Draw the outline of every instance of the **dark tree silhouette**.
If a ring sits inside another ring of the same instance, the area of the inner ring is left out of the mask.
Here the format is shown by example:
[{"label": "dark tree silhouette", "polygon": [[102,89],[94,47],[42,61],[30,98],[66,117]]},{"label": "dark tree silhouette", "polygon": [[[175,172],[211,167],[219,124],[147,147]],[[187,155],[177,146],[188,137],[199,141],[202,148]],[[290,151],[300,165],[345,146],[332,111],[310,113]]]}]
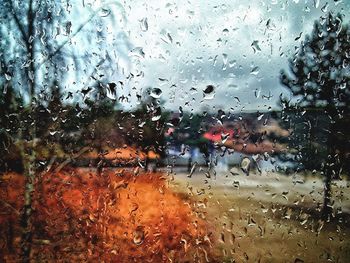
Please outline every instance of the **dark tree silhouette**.
[{"label": "dark tree silhouette", "polygon": [[[326,132],[325,141],[325,157],[322,161],[322,172],[325,178],[323,214],[327,219],[332,214],[331,195],[331,187],[332,179],[338,178],[348,159],[349,162],[349,132],[346,128],[346,123],[349,118],[350,98],[350,30],[349,25],[343,23],[343,19],[342,15],[334,15],[330,13],[324,18],[315,22],[313,31],[311,35],[306,37],[297,51],[289,62],[290,69],[288,72],[282,71],[280,79],[282,83],[291,93],[292,97],[289,102],[281,101],[288,109],[284,112],[293,112],[294,119],[298,114],[295,112],[303,112],[303,115],[309,115],[309,119],[307,122],[309,135],[304,136],[312,145],[323,144],[322,140],[316,134],[322,132]],[[306,146],[304,149],[299,149],[300,155],[312,155],[310,159],[322,158],[318,150]],[[322,113],[327,124],[323,131],[316,130],[322,128],[315,120],[317,116]],[[307,159],[302,157],[297,160],[303,162],[303,166],[307,168]],[[312,112],[317,114],[309,114]]]}]

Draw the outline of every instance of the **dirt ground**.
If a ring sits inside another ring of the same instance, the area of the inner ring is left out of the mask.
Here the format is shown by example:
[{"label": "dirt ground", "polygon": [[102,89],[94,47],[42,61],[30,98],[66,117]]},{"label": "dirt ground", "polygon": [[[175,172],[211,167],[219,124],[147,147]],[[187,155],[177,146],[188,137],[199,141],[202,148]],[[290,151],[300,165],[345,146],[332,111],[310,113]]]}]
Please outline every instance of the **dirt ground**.
[{"label": "dirt ground", "polygon": [[237,170],[232,173],[228,171],[221,171],[216,174],[205,175],[205,171],[195,173],[189,178],[187,172],[179,170],[169,175],[171,179],[171,188],[185,196],[190,196],[192,200],[196,200],[193,208],[205,221],[210,222],[214,237],[213,250],[222,256],[225,262],[350,262],[350,215],[350,196],[349,181],[338,181],[333,183],[334,211],[334,218],[329,222],[321,221],[321,212],[323,192],[323,184],[321,179],[316,177],[305,177],[301,175],[287,176],[274,173],[269,173],[244,175]]}]

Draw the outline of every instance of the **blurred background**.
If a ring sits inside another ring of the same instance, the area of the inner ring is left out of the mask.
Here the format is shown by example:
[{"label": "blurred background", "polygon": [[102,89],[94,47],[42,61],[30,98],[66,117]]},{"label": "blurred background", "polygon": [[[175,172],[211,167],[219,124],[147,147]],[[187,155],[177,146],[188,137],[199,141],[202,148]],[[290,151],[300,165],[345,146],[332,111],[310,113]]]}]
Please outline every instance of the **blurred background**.
[{"label": "blurred background", "polygon": [[5,0],[0,5],[0,205],[0,262],[23,262],[84,262],[100,260],[111,262],[345,262],[350,260],[349,226],[350,118],[350,54],[349,1],[254,1],[250,3],[235,1],[182,2],[136,1],[23,1]]}]

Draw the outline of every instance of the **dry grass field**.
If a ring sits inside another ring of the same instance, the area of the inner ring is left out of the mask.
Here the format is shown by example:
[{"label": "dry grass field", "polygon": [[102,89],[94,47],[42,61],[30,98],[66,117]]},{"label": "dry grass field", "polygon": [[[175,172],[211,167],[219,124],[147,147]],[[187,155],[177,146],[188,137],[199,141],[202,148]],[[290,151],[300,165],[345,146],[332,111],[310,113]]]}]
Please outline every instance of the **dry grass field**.
[{"label": "dry grass field", "polygon": [[215,178],[207,178],[203,172],[195,173],[189,179],[186,172],[179,172],[172,176],[172,189],[185,197],[195,201],[193,207],[197,214],[210,224],[214,239],[213,248],[215,254],[220,254],[225,262],[350,262],[350,215],[350,194],[349,183],[345,181],[334,182],[333,189],[335,218],[329,222],[322,221],[320,212],[323,190],[322,181],[316,177],[292,176],[288,177],[274,173],[253,174],[249,176],[243,175],[234,175],[224,172],[218,173]]},{"label": "dry grass field", "polygon": [[[218,172],[215,178],[208,178],[203,171],[194,173],[190,179],[184,171],[171,172],[145,173],[138,169],[105,169],[99,176],[93,168],[69,168],[57,173],[44,174],[37,178],[36,189],[34,193],[33,242],[31,258],[35,262],[127,262],[350,262],[349,185],[346,181],[335,182],[333,189],[335,218],[328,222],[321,221],[319,208],[322,201],[322,181],[316,177],[292,176],[288,177],[274,173],[254,174],[248,176],[226,172]],[[0,262],[19,262],[21,229],[20,224],[20,216],[23,203],[23,177],[19,174],[12,173],[2,175],[0,182],[1,211],[0,218]]]}]

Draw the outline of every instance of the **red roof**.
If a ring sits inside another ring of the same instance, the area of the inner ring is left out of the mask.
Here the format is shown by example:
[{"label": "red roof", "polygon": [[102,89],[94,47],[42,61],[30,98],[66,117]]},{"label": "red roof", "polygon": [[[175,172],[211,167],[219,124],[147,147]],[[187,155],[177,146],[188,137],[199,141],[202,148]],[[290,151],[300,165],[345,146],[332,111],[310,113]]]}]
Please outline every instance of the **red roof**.
[{"label": "red roof", "polygon": [[[207,132],[203,134],[203,137],[211,141],[217,142],[221,142],[223,138],[225,138],[228,136],[227,139],[232,139],[235,133],[236,132],[232,129],[228,129],[223,127],[213,127]],[[222,135],[223,137],[222,139]],[[239,131],[238,132],[239,134]]]}]

